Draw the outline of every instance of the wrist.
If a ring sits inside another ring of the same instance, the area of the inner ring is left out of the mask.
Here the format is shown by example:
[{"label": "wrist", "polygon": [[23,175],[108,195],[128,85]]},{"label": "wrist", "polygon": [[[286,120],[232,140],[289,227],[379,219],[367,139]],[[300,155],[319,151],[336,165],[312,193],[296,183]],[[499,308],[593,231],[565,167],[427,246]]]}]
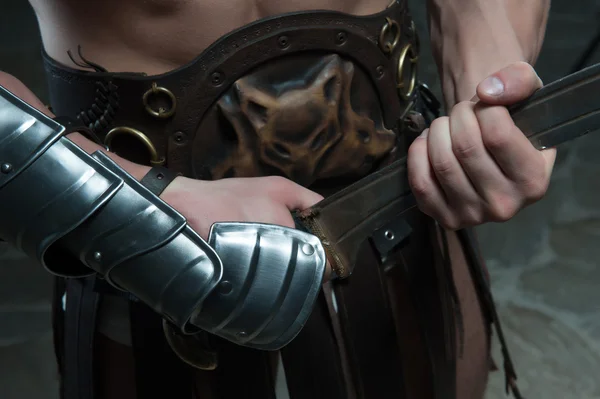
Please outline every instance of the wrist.
[{"label": "wrist", "polygon": [[136,180],[141,181],[144,176],[150,171],[151,167],[135,163],[127,160],[115,154],[108,151],[101,146],[91,141],[79,133],[75,132],[68,135],[66,137],[89,154],[99,150],[108,156],[122,168],[135,178]]},{"label": "wrist", "polygon": [[[477,85],[488,76],[514,62],[526,60],[522,46],[512,25],[503,1],[494,0],[486,1],[484,6],[463,9],[452,6],[453,2],[443,2],[435,1],[436,7],[430,21],[430,29],[433,51],[440,74],[445,103],[448,109],[459,102],[472,99],[475,95]],[[473,6],[482,2],[472,2]]]},{"label": "wrist", "polygon": [[509,49],[494,52],[473,50],[459,59],[452,59],[445,62],[441,78],[442,82],[442,88],[446,107],[449,109],[459,102],[472,100],[476,95],[476,89],[480,82],[489,76],[498,71],[515,62],[526,61],[519,46],[516,46]]}]

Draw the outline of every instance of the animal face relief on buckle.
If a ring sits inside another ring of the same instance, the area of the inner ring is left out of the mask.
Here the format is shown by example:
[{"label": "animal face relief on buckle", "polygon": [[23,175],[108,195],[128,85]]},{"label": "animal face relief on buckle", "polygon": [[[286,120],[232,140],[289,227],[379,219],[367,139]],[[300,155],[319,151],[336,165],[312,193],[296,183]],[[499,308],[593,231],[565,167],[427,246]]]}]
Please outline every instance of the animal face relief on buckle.
[{"label": "animal face relief on buckle", "polygon": [[[216,146],[210,157],[223,157],[214,163],[211,172],[212,178],[255,176],[277,173],[303,185],[308,185],[319,179],[332,179],[342,176],[361,177],[370,171],[376,163],[390,152],[396,144],[396,135],[383,125],[381,105],[369,77],[351,61],[334,54],[322,55],[316,53],[312,55],[293,56],[273,62],[236,81],[218,102],[216,112],[227,139],[220,148]],[[197,143],[198,148],[205,150],[207,145]],[[200,131],[210,130],[201,126]],[[227,147],[231,148],[227,152],[222,149]],[[201,140],[203,135],[196,135]]]},{"label": "animal face relief on buckle", "polygon": [[161,166],[165,164],[165,158],[163,157],[159,158],[158,152],[152,142],[145,134],[140,131],[133,128],[127,127],[115,127],[109,131],[104,140],[105,144],[110,150],[112,142],[114,138],[121,135],[125,135],[133,137],[137,139],[147,150],[149,154],[150,158],[150,162],[152,166]]}]

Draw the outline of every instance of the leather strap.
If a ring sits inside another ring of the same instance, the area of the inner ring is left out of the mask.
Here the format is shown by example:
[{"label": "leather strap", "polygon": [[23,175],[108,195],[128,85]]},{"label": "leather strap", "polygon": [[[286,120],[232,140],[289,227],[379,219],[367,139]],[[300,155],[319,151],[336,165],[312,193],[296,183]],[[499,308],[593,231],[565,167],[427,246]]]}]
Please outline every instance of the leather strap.
[{"label": "leather strap", "polygon": [[154,397],[163,398],[191,399],[194,393],[193,376],[192,368],[178,358],[168,344],[164,336],[161,317],[149,307],[138,301],[130,301],[131,327],[132,343],[135,361],[135,374],[137,398],[141,399]]},{"label": "leather strap", "polygon": [[142,179],[140,182],[148,189],[158,197],[168,186],[174,179],[181,175],[181,173],[176,173],[164,167],[160,166],[153,166]]},{"label": "leather strap", "polygon": [[94,338],[96,330],[96,316],[100,298],[99,294],[94,291],[94,276],[75,279],[66,279],[66,308],[64,320],[64,347],[62,393],[62,399],[93,399],[95,395],[93,364],[93,358]]}]

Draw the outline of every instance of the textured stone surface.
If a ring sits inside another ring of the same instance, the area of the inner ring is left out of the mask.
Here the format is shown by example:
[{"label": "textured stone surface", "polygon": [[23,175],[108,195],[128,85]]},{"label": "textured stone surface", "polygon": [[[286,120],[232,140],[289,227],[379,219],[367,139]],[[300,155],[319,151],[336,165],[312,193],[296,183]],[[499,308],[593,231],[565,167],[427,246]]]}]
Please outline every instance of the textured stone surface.
[{"label": "textured stone surface", "polygon": [[[485,225],[479,229],[480,240],[492,275],[493,287],[509,344],[520,376],[519,381],[525,397],[555,399],[600,399],[600,265],[600,205],[600,134],[562,147],[550,190],[546,198],[522,212],[508,223]],[[0,244],[0,399],[53,399],[57,397],[57,384],[50,332],[50,278],[43,270],[4,244]],[[600,8],[600,0],[554,0],[545,45],[538,63],[538,71],[544,81],[549,82],[569,72],[598,27],[596,13]],[[25,0],[2,0],[3,10],[0,16],[0,69],[16,75],[44,100],[47,96],[40,60],[40,41],[33,14]],[[424,1],[410,0],[422,40],[421,77],[439,94],[439,85],[433,60],[428,51]],[[504,399],[502,372],[496,372],[491,376],[487,399]],[[501,357],[496,348],[495,360],[501,366]],[[591,61],[600,62],[600,50]]]}]

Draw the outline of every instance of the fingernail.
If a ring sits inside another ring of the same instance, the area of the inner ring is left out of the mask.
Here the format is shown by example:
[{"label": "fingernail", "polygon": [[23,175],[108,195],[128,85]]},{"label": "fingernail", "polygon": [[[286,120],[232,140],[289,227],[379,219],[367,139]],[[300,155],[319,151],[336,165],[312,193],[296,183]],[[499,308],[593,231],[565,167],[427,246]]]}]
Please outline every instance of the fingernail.
[{"label": "fingernail", "polygon": [[429,128],[426,128],[420,135],[419,137],[422,138],[427,138],[429,130]]},{"label": "fingernail", "polygon": [[502,81],[498,78],[494,76],[492,76],[485,79],[481,84],[481,90],[486,94],[492,96],[497,96],[501,95],[504,91],[504,85]]}]

